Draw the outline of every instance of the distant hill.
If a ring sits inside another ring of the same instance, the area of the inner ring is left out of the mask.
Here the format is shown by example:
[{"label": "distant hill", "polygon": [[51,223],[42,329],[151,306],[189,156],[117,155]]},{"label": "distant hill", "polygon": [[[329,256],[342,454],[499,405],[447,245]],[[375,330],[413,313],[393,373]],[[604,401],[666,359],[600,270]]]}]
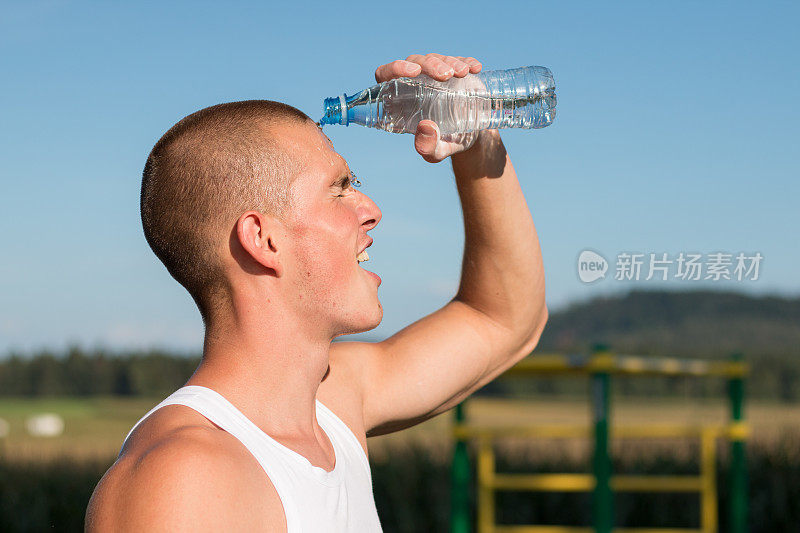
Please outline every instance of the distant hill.
[{"label": "distant hill", "polygon": [[749,357],[795,355],[800,360],[800,298],[782,298],[771,296],[753,296],[730,292],[702,291],[683,292],[667,291],[633,291],[623,295],[599,298],[573,305],[559,312],[552,313],[536,351],[554,351],[581,352],[588,350],[596,342],[606,344],[619,353],[645,354],[703,357],[723,357],[738,350]]},{"label": "distant hill", "polygon": [[[726,357],[735,352],[741,352],[752,367],[747,386],[749,397],[794,402],[800,400],[800,298],[783,298],[771,296],[754,296],[730,292],[706,291],[679,292],[671,291],[633,291],[627,294],[592,299],[552,313],[533,357],[543,352],[588,353],[595,343],[607,345],[616,353],[625,354],[684,357],[708,359]],[[619,380],[620,392],[631,395],[686,395],[698,397],[724,395],[724,380],[687,379],[679,386],[679,381],[653,378]],[[545,378],[537,378],[520,390],[536,390],[549,393],[573,392],[582,390],[583,385]],[[498,391],[511,392],[510,386],[496,386]]]}]

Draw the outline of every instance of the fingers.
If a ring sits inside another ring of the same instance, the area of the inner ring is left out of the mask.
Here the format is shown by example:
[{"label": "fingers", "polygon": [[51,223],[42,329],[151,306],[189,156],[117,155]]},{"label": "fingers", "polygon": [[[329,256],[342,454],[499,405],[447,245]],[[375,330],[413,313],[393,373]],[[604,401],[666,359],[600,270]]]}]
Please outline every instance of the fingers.
[{"label": "fingers", "polygon": [[425,55],[415,54],[408,56],[406,60],[397,60],[379,67],[375,70],[375,78],[378,83],[401,77],[414,77],[423,73],[436,80],[444,81],[453,77],[461,78],[470,73],[474,74],[480,72],[482,64],[473,57],[453,56],[446,56],[435,53],[430,53]]},{"label": "fingers", "polygon": [[481,71],[483,65],[479,61],[472,57],[460,57],[458,58],[469,66],[469,73],[475,74]]},{"label": "fingers", "polygon": [[414,143],[416,151],[427,161],[433,163],[439,162],[443,158],[438,158],[436,153],[439,137],[439,130],[437,125],[432,120],[423,120],[419,122],[416,130]]},{"label": "fingers", "polygon": [[463,77],[470,73],[470,65],[466,61],[464,57],[460,56],[453,57],[449,56],[444,60],[453,67],[454,71],[454,75],[457,77]]},{"label": "fingers", "polygon": [[470,73],[474,74],[480,71],[483,65],[474,58],[458,56],[446,56],[434,53],[430,53],[425,55],[413,54],[407,57],[406,61],[415,63],[421,65],[421,72],[436,80],[443,81],[455,76],[461,78]]},{"label": "fingers", "polygon": [[397,60],[378,67],[375,72],[375,78],[378,83],[401,77],[413,77],[419,75],[422,71],[421,65],[415,62],[409,61]]},{"label": "fingers", "polygon": [[462,133],[457,133],[442,135],[437,124],[433,121],[425,119],[419,122],[416,130],[414,142],[416,151],[428,162],[433,163],[437,163],[454,154],[460,152],[470,149],[475,143],[480,133],[477,131]]}]

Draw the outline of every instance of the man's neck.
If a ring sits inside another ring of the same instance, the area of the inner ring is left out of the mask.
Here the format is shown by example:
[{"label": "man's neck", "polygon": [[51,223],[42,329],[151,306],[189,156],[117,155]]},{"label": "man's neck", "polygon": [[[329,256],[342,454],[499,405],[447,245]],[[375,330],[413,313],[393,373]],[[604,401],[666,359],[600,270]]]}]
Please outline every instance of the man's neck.
[{"label": "man's neck", "polygon": [[186,384],[205,386],[223,395],[260,428],[272,437],[309,438],[316,434],[316,397],[318,388],[328,369],[330,343],[332,339],[309,337],[305,320],[288,320],[286,316],[268,316],[249,314],[235,314],[227,320],[207,324],[202,361]]}]

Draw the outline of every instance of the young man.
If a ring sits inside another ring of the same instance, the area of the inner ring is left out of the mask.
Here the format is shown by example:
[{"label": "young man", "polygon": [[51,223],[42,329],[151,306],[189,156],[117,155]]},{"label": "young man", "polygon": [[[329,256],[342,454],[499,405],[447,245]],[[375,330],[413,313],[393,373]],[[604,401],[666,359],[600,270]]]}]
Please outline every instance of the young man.
[{"label": "young man", "polygon": [[[87,509],[87,531],[355,531],[380,531],[367,459],[367,437],[404,429],[448,410],[533,351],[547,318],[541,255],[534,224],[510,160],[495,129],[442,139],[433,121],[420,122],[414,145],[425,160],[436,163],[450,156],[464,216],[466,240],[459,291],[447,305],[380,343],[332,342],[336,336],[370,330],[380,323],[383,311],[377,295],[380,278],[359,266],[373,240],[368,234],[382,219],[378,206],[351,185],[348,165],[313,121],[294,108],[267,100],[217,105],[183,119],[156,144],[145,167],[142,189],[142,218],[147,241],[172,275],[194,296],[206,327],[202,362],[187,384],[141,420],[128,436],[118,459],[98,485]],[[430,54],[409,56],[376,69],[377,82],[423,73],[441,81],[481,71],[476,59]]]}]

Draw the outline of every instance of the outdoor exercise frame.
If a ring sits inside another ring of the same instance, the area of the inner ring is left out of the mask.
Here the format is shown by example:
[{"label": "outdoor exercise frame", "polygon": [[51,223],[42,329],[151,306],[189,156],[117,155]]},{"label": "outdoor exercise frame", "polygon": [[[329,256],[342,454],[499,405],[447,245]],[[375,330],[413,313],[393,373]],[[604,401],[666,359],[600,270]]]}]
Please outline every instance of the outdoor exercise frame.
[{"label": "outdoor exercise frame", "polygon": [[[747,533],[747,489],[746,442],[749,430],[744,418],[745,379],[749,371],[740,354],[735,354],[727,361],[709,361],[618,355],[599,345],[590,357],[553,354],[536,354],[513,367],[503,376],[589,376],[591,387],[592,427],[559,425],[493,428],[473,426],[466,421],[466,401],[456,407],[453,431],[455,440],[452,468],[452,490],[451,533],[467,533],[471,532],[470,485],[470,468],[467,446],[469,440],[477,440],[477,532],[482,533],[712,533],[718,530],[716,472],[716,442],[720,437],[728,440],[731,445],[729,519],[731,533]],[[731,418],[725,425],[683,425],[611,426],[611,375],[720,377],[727,378]],[[501,436],[526,436],[532,438],[556,438],[593,437],[592,474],[499,474],[495,472],[493,441]],[[700,476],[651,476],[613,475],[609,447],[611,434],[615,438],[700,438]],[[495,490],[581,492],[592,492],[592,527],[521,525],[495,525]],[[614,491],[635,492],[698,492],[701,498],[700,529],[630,528],[614,528]]]}]

